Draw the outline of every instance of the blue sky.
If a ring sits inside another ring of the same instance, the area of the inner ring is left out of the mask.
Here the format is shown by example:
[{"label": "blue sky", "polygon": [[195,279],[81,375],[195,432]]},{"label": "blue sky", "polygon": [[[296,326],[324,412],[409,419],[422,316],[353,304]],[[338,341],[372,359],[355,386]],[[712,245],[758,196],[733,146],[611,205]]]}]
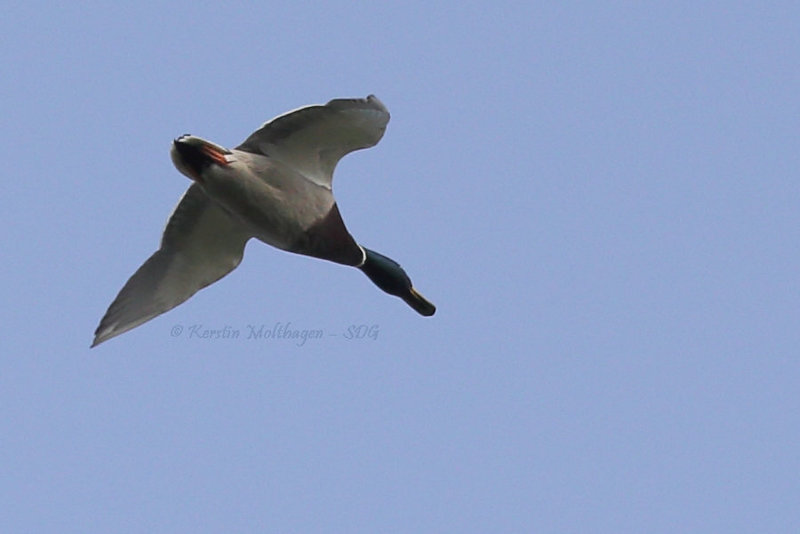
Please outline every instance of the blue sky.
[{"label": "blue sky", "polygon": [[[397,6],[351,2],[316,4],[88,3],[60,7],[33,2],[3,8],[0,153],[5,166],[0,241],[5,259],[0,316],[0,531],[23,532],[796,532],[800,526],[800,407],[799,250],[800,10],[792,3],[532,3],[408,2]],[[188,132],[233,147],[267,119],[298,106],[376,93],[393,114],[381,144],[346,157],[337,168],[334,188],[346,225],[360,242],[401,262],[421,292],[439,307],[434,318],[422,318],[353,269],[285,253],[251,240],[241,267],[178,308],[90,351],[91,334],[119,288],[158,245],[164,221],[189,182],[173,168],[168,152],[171,139]],[[322,340],[248,339],[250,329],[278,325],[324,331]],[[191,330],[240,330],[239,338],[200,339]],[[349,339],[362,326],[376,335]]]}]

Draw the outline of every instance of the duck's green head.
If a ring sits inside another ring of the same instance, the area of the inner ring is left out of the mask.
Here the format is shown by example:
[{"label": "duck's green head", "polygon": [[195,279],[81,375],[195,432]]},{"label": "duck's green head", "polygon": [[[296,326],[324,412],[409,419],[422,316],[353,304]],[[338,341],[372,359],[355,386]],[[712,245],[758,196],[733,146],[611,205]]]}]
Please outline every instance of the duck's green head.
[{"label": "duck's green head", "polygon": [[432,316],[436,310],[435,306],[413,288],[410,278],[397,262],[381,254],[362,247],[365,253],[365,260],[359,268],[381,289],[387,293],[401,298],[415,310],[423,316]]}]

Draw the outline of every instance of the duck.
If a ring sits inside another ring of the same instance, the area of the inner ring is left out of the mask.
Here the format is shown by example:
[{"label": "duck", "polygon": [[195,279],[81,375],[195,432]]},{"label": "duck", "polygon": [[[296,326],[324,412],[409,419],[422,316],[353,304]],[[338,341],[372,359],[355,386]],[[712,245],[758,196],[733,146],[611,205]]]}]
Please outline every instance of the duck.
[{"label": "duck", "polygon": [[375,95],[364,98],[339,98],[322,105],[306,106],[283,114],[265,123],[233,150],[187,133],[173,140],[170,153],[174,166],[192,182],[171,213],[162,236],[160,246],[127,281],[109,307],[96,329],[91,348],[124,333],[180,305],[201,289],[218,281],[236,268],[242,260],[246,243],[252,238],[282,250],[360,269],[381,291],[401,299],[422,316],[433,316],[437,308],[415,289],[408,275],[396,261],[358,243],[346,228],[332,191],[333,172],[340,159],[351,152],[375,146],[383,136],[390,118],[388,110]]}]

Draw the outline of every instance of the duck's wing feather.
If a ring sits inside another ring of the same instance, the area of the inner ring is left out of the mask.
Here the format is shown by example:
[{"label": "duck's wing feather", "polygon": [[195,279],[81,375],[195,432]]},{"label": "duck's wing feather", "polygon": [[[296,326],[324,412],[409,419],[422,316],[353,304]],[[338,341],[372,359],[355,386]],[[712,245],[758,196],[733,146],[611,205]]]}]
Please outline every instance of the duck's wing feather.
[{"label": "duck's wing feather", "polygon": [[182,197],[170,217],[164,231],[160,247],[130,278],[112,303],[96,330],[93,346],[125,332],[179,305],[199,290],[223,277],[240,263],[246,242],[251,236],[245,227],[209,198],[197,184],[193,184]]},{"label": "duck's wing feather", "polygon": [[372,95],[361,99],[335,99],[326,104],[304,107],[279,116],[265,124],[246,139],[237,149],[275,158],[292,167],[315,183],[330,189],[335,166],[343,156],[353,151],[374,146],[382,138],[390,117],[389,112],[376,96]]}]

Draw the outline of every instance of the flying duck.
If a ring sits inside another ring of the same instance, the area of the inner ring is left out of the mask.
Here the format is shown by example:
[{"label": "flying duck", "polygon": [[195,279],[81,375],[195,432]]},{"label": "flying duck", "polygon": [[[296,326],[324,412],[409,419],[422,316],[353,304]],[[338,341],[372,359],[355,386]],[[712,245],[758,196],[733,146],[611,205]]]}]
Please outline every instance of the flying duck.
[{"label": "flying duck", "polygon": [[309,106],[285,113],[266,123],[233,150],[192,135],[183,135],[172,142],[171,157],[177,169],[193,181],[174,209],[164,230],[160,247],[129,279],[110,306],[96,330],[92,347],[134,328],[182,303],[201,289],[215,282],[236,268],[241,261],[247,241],[252,237],[280,249],[358,268],[382,290],[401,299],[423,316],[433,316],[436,307],[413,288],[409,277],[397,262],[357,243],[344,224],[332,192],[332,175],[339,160],[348,153],[376,145],[383,136],[390,117],[389,112],[377,97],[371,95],[363,99],[335,99],[324,105]]}]

